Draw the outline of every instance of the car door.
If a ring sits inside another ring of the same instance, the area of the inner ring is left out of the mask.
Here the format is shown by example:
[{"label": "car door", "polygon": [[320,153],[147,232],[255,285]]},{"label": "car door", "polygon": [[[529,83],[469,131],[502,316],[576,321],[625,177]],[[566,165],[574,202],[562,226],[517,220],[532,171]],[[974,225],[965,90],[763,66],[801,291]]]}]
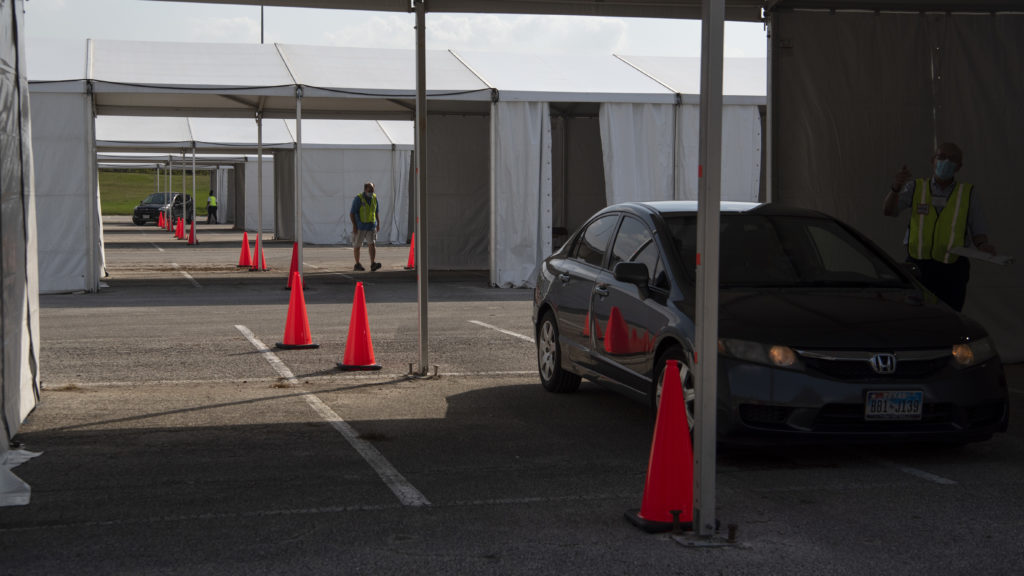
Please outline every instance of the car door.
[{"label": "car door", "polygon": [[610,214],[598,218],[589,223],[568,256],[557,264],[552,282],[556,285],[552,291],[559,295],[552,301],[556,308],[560,334],[567,357],[573,362],[587,366],[592,365],[589,306],[595,280],[602,268],[609,243],[619,218],[619,214]]},{"label": "car door", "polygon": [[[641,220],[630,216],[624,216],[615,236],[606,264],[596,278],[592,295],[591,307],[594,324],[592,351],[600,373],[607,376],[613,381],[643,393],[648,391],[655,339],[668,322],[668,312],[665,306],[668,286],[662,263],[660,251],[651,231]],[[620,262],[641,262],[647,265],[648,280],[645,286],[615,279],[613,273],[615,265]]]}]

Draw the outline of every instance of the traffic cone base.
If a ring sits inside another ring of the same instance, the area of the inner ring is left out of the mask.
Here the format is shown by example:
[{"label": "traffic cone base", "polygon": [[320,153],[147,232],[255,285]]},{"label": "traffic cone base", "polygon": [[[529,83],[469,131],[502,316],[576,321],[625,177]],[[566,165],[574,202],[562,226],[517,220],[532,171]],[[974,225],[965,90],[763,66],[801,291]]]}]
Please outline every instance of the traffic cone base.
[{"label": "traffic cone base", "polygon": [[662,533],[671,531],[678,532],[682,532],[693,531],[693,521],[681,521],[677,524],[673,522],[664,522],[647,520],[641,516],[639,509],[634,509],[626,512],[625,517],[635,526],[648,533]]},{"label": "traffic cone base", "polygon": [[312,343],[310,344],[292,344],[276,343],[276,348],[281,349],[314,349],[319,348],[319,344]]},{"label": "traffic cone base", "polygon": [[368,371],[381,370],[382,366],[378,364],[362,365],[347,365],[343,363],[337,363],[337,367],[341,370],[350,371]]}]

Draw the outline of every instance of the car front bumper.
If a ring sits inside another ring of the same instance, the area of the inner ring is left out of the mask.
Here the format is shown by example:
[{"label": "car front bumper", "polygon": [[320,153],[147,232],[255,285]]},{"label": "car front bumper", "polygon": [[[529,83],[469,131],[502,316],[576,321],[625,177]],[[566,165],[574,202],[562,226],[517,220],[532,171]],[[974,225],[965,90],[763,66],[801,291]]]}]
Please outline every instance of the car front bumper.
[{"label": "car front bumper", "polygon": [[[886,378],[851,380],[836,380],[821,374],[780,369],[719,357],[719,438],[728,441],[784,440],[807,441],[845,439],[856,441],[889,441],[938,440],[965,441],[985,439],[996,432],[1005,430],[1008,422],[1008,392],[1001,363],[996,359],[968,369],[946,367],[926,378]],[[893,392],[921,392],[923,397],[921,413],[910,418],[872,419],[865,414],[868,392]]]}]

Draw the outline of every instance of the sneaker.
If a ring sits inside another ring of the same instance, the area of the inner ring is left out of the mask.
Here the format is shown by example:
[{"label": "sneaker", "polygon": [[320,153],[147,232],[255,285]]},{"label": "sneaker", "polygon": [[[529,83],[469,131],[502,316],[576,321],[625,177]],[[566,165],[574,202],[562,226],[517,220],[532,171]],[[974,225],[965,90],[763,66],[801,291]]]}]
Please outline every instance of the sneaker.
[{"label": "sneaker", "polygon": [[371,271],[375,271],[381,268],[382,264],[378,262],[375,262],[371,264]]},{"label": "sneaker", "polygon": [[360,263],[356,263],[354,267],[354,271],[364,271],[365,269]]}]

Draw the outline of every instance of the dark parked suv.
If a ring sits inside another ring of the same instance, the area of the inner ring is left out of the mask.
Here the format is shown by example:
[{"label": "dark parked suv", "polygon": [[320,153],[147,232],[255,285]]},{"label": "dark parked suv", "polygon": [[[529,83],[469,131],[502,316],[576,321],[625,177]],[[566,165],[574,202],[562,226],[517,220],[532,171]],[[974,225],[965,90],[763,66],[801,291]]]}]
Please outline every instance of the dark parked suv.
[{"label": "dark parked suv", "polygon": [[[161,193],[152,193],[139,203],[133,210],[132,220],[134,224],[141,226],[149,222],[157,223],[159,219],[159,214],[162,210],[166,217],[171,207],[172,196],[175,207],[171,216],[173,220],[181,216],[181,193]],[[187,221],[192,222],[193,201],[191,196],[187,196]]]},{"label": "dark parked suv", "polygon": [[[959,442],[981,440],[1007,428],[1008,388],[999,357],[983,326],[946,306],[869,240],[841,222],[821,213],[766,204],[722,203],[721,220],[717,419],[720,440],[937,439]],[[573,392],[584,377],[657,406],[668,359],[679,360],[687,410],[691,415],[696,395],[691,369],[694,351],[697,203],[693,202],[653,202],[614,205],[598,212],[538,269],[533,312],[541,383],[551,392]]]}]

